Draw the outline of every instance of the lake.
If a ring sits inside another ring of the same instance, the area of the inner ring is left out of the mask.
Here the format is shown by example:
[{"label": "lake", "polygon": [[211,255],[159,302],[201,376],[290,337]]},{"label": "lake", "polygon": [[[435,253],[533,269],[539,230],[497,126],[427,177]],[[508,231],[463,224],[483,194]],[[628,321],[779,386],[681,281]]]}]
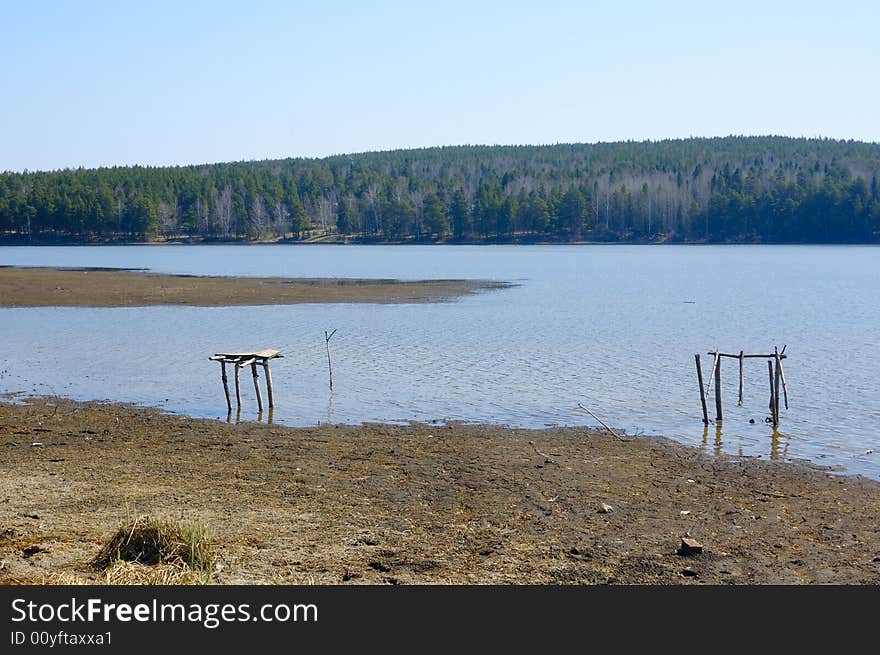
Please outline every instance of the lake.
[{"label": "lake", "polygon": [[[273,421],[289,425],[383,421],[443,421],[494,422],[513,426],[598,425],[576,406],[582,402],[607,423],[633,434],[659,434],[715,451],[782,460],[804,460],[880,479],[880,377],[876,374],[880,352],[880,250],[855,246],[388,246],[254,245],[238,246],[0,247],[0,265],[131,267],[170,273],[293,277],[472,278],[514,281],[518,286],[436,304],[386,305],[341,304],[212,308],[189,307],[0,309],[0,391],[134,402],[201,417],[227,418],[218,365],[206,358],[214,352],[270,347],[282,349],[286,357],[271,363],[276,400]],[[746,360],[744,407],[737,407],[738,363],[727,359],[722,367],[725,419],[721,431],[703,426],[693,356],[702,353],[705,377],[712,365],[706,351],[767,353],[787,345],[785,367],[791,409],[782,409],[778,434],[767,424],[769,389],[765,360]],[[253,387],[249,376],[243,377],[243,420],[257,420]],[[329,394],[324,330],[338,330],[331,342],[335,391]]]}]

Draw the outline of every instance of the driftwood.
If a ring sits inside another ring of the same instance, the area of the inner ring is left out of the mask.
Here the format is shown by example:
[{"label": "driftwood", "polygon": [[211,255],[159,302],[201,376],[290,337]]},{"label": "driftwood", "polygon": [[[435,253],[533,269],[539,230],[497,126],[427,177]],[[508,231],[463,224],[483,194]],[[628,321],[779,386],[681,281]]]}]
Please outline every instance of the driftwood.
[{"label": "driftwood", "polygon": [[584,406],[580,403],[578,403],[578,407],[589,414],[595,419],[607,430],[616,438],[621,441],[628,441],[619,435],[590,410]]}]

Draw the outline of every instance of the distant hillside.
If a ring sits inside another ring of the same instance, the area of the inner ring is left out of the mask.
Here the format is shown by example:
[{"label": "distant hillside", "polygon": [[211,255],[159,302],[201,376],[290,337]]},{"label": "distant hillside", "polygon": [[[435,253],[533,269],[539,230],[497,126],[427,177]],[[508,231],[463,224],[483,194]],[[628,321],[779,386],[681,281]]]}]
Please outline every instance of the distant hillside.
[{"label": "distant hillside", "polygon": [[311,239],[405,242],[460,241],[637,241],[880,243],[880,144],[830,140],[732,136],[723,138],[542,146],[461,146],[355,154],[316,159],[293,159],[160,168],[128,167],[0,174],[0,238],[12,242],[196,239],[214,240]]}]

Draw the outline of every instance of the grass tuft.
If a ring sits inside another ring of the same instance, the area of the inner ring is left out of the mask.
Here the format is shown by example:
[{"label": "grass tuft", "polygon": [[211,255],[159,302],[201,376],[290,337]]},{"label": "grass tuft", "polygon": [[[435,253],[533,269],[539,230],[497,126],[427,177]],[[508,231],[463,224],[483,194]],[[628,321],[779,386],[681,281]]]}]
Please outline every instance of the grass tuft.
[{"label": "grass tuft", "polygon": [[[159,584],[174,584],[171,580],[180,573],[198,574],[206,580],[210,578],[214,565],[214,557],[212,549],[212,536],[205,526],[199,523],[188,523],[167,521],[148,516],[136,518],[132,523],[120,526],[112,537],[90,563],[93,568],[110,576],[113,570],[118,570],[112,575],[131,578],[136,585],[138,578],[149,577],[156,572],[146,575],[143,568],[162,565],[166,572],[160,575],[158,579],[168,578],[169,582],[159,582]],[[136,566],[119,566],[121,562]],[[115,583],[108,580],[109,585]]]}]

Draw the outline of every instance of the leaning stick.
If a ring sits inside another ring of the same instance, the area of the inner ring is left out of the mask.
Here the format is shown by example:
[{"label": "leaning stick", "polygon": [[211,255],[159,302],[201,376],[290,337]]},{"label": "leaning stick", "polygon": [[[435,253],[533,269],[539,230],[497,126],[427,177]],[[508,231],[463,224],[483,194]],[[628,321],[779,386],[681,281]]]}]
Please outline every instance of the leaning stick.
[{"label": "leaning stick", "polygon": [[717,351],[713,353],[708,353],[714,355],[714,360],[712,369],[709,376],[705,391],[706,395],[706,398],[708,398],[709,391],[710,391],[716,368],[720,361],[720,355]]},{"label": "leaning stick", "polygon": [[616,438],[621,441],[628,441],[619,435],[591,411],[580,403],[578,403],[578,407],[589,414],[595,419],[607,430]]},{"label": "leaning stick", "polygon": [[[785,379],[784,372],[782,365],[781,357],[781,353],[776,353],[776,362],[781,380],[783,392],[785,407],[787,411],[789,408],[788,402],[787,387]],[[784,345],[783,352],[785,348]]]}]

